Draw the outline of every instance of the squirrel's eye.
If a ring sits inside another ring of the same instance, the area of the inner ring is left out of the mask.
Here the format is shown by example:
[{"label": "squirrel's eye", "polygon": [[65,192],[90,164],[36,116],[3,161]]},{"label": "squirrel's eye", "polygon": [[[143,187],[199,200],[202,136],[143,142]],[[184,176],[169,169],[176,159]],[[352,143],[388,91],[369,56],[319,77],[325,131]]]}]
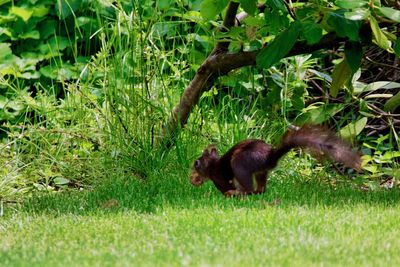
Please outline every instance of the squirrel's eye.
[{"label": "squirrel's eye", "polygon": [[201,164],[200,161],[201,160],[196,160],[195,163],[195,168],[198,169],[199,169]]}]

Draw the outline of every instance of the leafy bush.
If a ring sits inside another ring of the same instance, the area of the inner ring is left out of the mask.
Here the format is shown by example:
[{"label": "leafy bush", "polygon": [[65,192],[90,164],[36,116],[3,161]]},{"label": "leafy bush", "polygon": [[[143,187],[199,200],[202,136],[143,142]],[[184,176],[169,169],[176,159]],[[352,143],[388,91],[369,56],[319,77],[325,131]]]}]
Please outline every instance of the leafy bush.
[{"label": "leafy bush", "polygon": [[[394,64],[399,47],[392,24],[386,27],[367,22],[380,17],[381,10],[396,20],[395,11],[377,3],[366,5],[364,1],[320,1],[298,2],[289,10],[282,1],[266,1],[264,12],[257,12],[256,1],[240,1],[242,8],[250,14],[238,25],[225,32],[218,31],[222,23],[220,14],[229,1],[198,1],[66,1],[25,0],[16,2],[2,1],[0,7],[0,125],[3,133],[0,154],[0,198],[13,198],[20,194],[35,190],[56,191],[60,189],[83,188],[104,178],[110,173],[121,172],[143,178],[158,171],[160,177],[165,176],[164,165],[175,164],[171,168],[186,168],[194,155],[207,143],[216,142],[226,149],[235,142],[249,136],[265,138],[269,141],[279,138],[286,124],[294,122],[332,123],[343,134],[366,144],[364,150],[369,167],[364,168],[377,179],[383,175],[397,176],[398,120],[392,113],[398,113],[398,84],[394,81],[395,73],[388,71],[378,76],[381,80],[374,80],[380,57]],[[183,91],[213,48],[219,41],[229,41],[228,53],[260,51],[260,65],[237,69],[218,79],[211,89],[201,95],[199,105],[195,108],[173,151],[176,155],[176,162],[164,162],[166,152],[158,147],[164,124]],[[308,45],[316,44],[329,31],[341,36],[334,50],[329,53],[316,52],[285,58],[281,52],[272,57],[268,47],[289,49],[293,41]],[[360,31],[369,25],[370,42],[364,42]],[[359,2],[359,7],[346,7],[344,2]],[[340,46],[346,38],[352,40],[353,46]],[[295,10],[300,24],[292,25]],[[382,48],[378,52],[371,52],[375,43]],[[286,47],[280,46],[279,40],[289,40]],[[344,25],[348,26],[344,32],[337,30]],[[363,16],[355,16],[352,12],[361,12]],[[359,59],[361,50],[365,59]]]},{"label": "leafy bush", "polygon": [[99,32],[101,25],[98,16],[115,17],[116,13],[111,3],[99,1],[87,1],[65,0],[54,1],[48,0],[23,0],[16,3],[9,1],[1,1],[0,6],[0,105],[2,109],[0,115],[0,122],[8,121],[14,124],[23,121],[26,117],[26,102],[22,100],[28,96],[36,96],[41,90],[57,97],[64,97],[64,83],[78,79],[85,79],[87,75],[84,70],[91,57],[100,50]]},{"label": "leafy bush", "polygon": [[[397,2],[389,1],[314,1],[290,3],[283,1],[267,1],[261,5],[257,5],[258,1],[242,0],[239,4],[247,14],[240,13],[237,17],[240,23],[233,25],[226,31],[215,28],[216,37],[222,47],[224,42],[229,44],[228,51],[237,55],[237,60],[242,60],[248,65],[257,65],[250,73],[247,68],[238,70],[232,75],[220,78],[218,87],[224,96],[227,90],[251,102],[261,98],[260,109],[266,109],[268,113],[277,112],[283,116],[286,124],[321,123],[335,124],[342,136],[352,141],[364,142],[369,149],[364,149],[367,174],[377,177],[384,173],[392,177],[398,177],[398,152],[392,153],[400,148],[400,141],[398,137],[400,126],[398,115],[400,109],[398,63],[400,43],[397,27],[400,22],[400,13]],[[222,1],[217,5],[212,1],[204,0],[201,5],[200,12],[204,19],[215,25],[222,23],[218,16],[225,8],[235,10],[233,2]],[[256,62],[243,60],[240,56],[245,57],[256,55]],[[384,145],[373,145],[372,136],[379,139]],[[310,50],[309,55],[283,58],[292,55],[303,54]],[[251,99],[241,96],[252,94]],[[379,158],[385,153],[385,161]],[[219,50],[211,56],[218,56]],[[226,62],[227,68],[231,62]]]}]

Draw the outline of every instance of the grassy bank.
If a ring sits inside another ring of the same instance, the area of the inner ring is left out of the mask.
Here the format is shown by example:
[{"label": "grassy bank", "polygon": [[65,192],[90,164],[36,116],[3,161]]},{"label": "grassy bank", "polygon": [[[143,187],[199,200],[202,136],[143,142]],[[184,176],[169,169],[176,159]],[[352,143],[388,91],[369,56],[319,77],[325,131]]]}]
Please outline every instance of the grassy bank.
[{"label": "grassy bank", "polygon": [[364,265],[369,266],[396,265],[400,263],[400,257],[397,252],[400,248],[398,224],[400,191],[363,192],[347,184],[334,187],[314,181],[308,182],[296,178],[284,180],[272,178],[267,194],[240,199],[226,199],[210,185],[199,188],[191,187],[184,176],[177,176],[166,179],[153,177],[147,182],[117,179],[91,191],[64,193],[32,199],[16,213],[9,207],[1,220],[0,235],[0,266],[78,266],[208,266],[266,266],[305,266],[322,265],[331,266],[344,265],[355,266]]}]

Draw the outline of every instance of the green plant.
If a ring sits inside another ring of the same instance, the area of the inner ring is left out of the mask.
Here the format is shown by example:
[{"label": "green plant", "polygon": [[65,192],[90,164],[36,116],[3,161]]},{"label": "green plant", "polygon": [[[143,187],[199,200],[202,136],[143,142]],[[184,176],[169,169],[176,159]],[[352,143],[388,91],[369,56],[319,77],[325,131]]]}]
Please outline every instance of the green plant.
[{"label": "green plant", "polygon": [[[397,118],[389,114],[396,113],[397,103],[396,83],[390,83],[391,88],[371,79],[377,71],[370,50],[361,50],[369,57],[361,60],[361,71],[351,72],[353,78],[342,86],[334,97],[328,88],[336,83],[334,75],[349,58],[353,66],[360,47],[354,44],[341,46],[341,42],[353,37],[360,21],[371,34],[370,41],[377,42],[369,21],[372,17],[381,22],[377,12],[383,10],[397,13],[377,3],[361,1],[360,8],[370,14],[363,18],[357,17],[350,23],[347,18],[354,8],[346,8],[341,1],[320,1],[300,2],[287,6],[281,1],[266,1],[263,9],[254,10],[256,1],[240,1],[243,9],[249,13],[228,31],[218,30],[222,24],[220,13],[227,5],[228,1],[215,5],[209,1],[64,1],[27,0],[16,3],[5,1],[0,4],[1,35],[0,116],[2,137],[1,182],[6,185],[1,194],[2,199],[13,199],[18,193],[29,192],[37,189],[55,192],[60,189],[79,188],[93,184],[119,169],[144,181],[155,172],[164,177],[166,168],[187,169],[195,153],[209,143],[217,143],[223,149],[244,138],[251,137],[265,138],[270,143],[279,138],[287,124],[291,122],[314,122],[334,124],[338,130],[359,142],[364,140],[373,145],[372,139],[366,139],[376,125],[388,120],[390,126],[381,134],[390,136],[383,142],[395,152],[398,144],[396,137]],[[246,55],[251,62],[244,69],[219,69],[218,74],[229,74],[217,78],[214,72],[211,76],[215,83],[205,83],[212,89],[199,94],[199,106],[187,108],[192,111],[185,129],[179,128],[175,148],[168,152],[160,148],[160,140],[166,138],[164,124],[186,87],[216,44],[222,44],[227,57]],[[398,49],[398,41],[394,41],[391,21],[388,27],[374,30],[383,33],[392,42],[383,55],[391,60]],[[295,42],[292,48],[289,41],[284,50],[290,49],[289,55],[302,54],[292,57],[278,54],[264,62],[263,57],[287,38]],[[164,160],[171,153],[177,156],[178,167]],[[353,24],[345,33],[335,31],[344,23]],[[392,157],[383,167],[395,166],[396,157]],[[392,76],[379,73],[381,81],[390,80]],[[372,44],[360,39],[362,46],[369,49]],[[387,114],[371,110],[373,104]],[[258,66],[256,59],[258,52],[262,62]],[[374,155],[380,148],[365,154]],[[297,50],[299,45],[304,45],[305,50]],[[334,41],[324,42],[332,36]],[[265,68],[267,63],[273,67]]]},{"label": "green plant", "polygon": [[[79,79],[85,79],[87,75],[84,70],[92,55],[100,50],[99,33],[100,27],[97,15],[115,17],[115,10],[110,3],[94,1],[61,0],[57,1],[41,0],[37,1],[25,0],[16,2],[3,0],[0,4],[0,91],[2,112],[0,114],[0,122],[9,122],[15,125],[27,118],[25,109],[27,103],[17,100],[21,94],[35,96],[42,90],[58,98],[63,98],[66,83]],[[27,117],[40,116],[45,114],[31,114]]]},{"label": "green plant", "polygon": [[[280,110],[287,122],[306,123],[335,123],[342,136],[354,141],[357,136],[361,140],[372,134],[376,134],[378,128],[390,137],[391,150],[395,152],[399,147],[397,131],[400,124],[395,113],[399,106],[398,87],[395,81],[384,82],[375,80],[368,82],[372,77],[365,74],[365,66],[372,67],[379,64],[379,59],[370,51],[375,51],[374,44],[381,49],[377,54],[388,57],[391,64],[383,63],[378,66],[397,69],[398,41],[396,26],[400,21],[400,13],[396,8],[397,3],[374,1],[317,1],[290,3],[283,1],[267,1],[262,5],[256,5],[258,1],[225,1],[218,3],[206,0],[201,3],[200,12],[204,20],[216,24],[221,23],[220,13],[225,15],[222,28],[215,28],[216,43],[215,48],[204,62],[194,78],[187,88],[180,102],[175,108],[167,127],[167,133],[174,123],[184,124],[189,110],[186,106],[195,105],[197,96],[210,89],[212,95],[218,94],[215,88],[223,91],[231,87],[230,94],[239,95],[246,101],[246,95],[255,94],[249,88],[258,92],[266,91],[265,104],[272,110]],[[241,73],[249,73],[247,69],[234,70],[238,67],[253,65],[268,70],[266,75],[261,71],[240,77]],[[309,56],[297,57],[284,69],[280,63],[292,60],[282,58],[304,53],[313,53]],[[385,75],[380,76],[395,80],[400,77],[391,70]],[[336,51],[330,54],[318,51],[332,46]],[[216,77],[228,74],[232,70],[236,72],[232,75],[216,80]],[[320,67],[332,69],[332,74],[321,71]],[[396,166],[395,157],[390,157],[391,165]],[[240,7],[246,12],[235,15]],[[269,82],[266,90],[262,89],[265,82]],[[212,87],[213,83],[220,83],[223,85]],[[240,22],[235,24],[235,17]]]}]

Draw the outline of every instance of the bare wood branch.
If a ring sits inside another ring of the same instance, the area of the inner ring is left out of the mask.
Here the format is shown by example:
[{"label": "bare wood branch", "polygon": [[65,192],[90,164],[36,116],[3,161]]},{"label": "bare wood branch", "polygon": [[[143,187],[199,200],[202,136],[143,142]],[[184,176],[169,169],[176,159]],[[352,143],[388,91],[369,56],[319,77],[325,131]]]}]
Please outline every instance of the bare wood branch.
[{"label": "bare wood branch", "polygon": [[[235,25],[235,20],[238,8],[239,8],[239,3],[234,2],[230,1],[227,9],[222,28],[220,30],[221,32],[225,32]],[[223,51],[227,51],[229,46],[229,42],[219,42],[214,49],[214,51],[210,54],[212,54]]]},{"label": "bare wood branch", "polygon": [[284,4],[289,14],[292,18],[292,19],[296,20],[296,15],[292,7],[285,1],[283,1]]},{"label": "bare wood branch", "polygon": [[[170,117],[163,130],[161,138],[162,144],[166,147],[173,145],[177,130],[185,125],[193,108],[197,103],[202,93],[208,90],[212,87],[215,78],[228,74],[232,70],[243,67],[256,65],[256,60],[257,54],[262,50],[250,51],[241,51],[237,53],[228,53],[229,42],[225,41],[219,42],[203,64],[201,65],[196,74],[185,90],[179,102],[172,112]],[[297,42],[286,57],[313,52],[325,48],[331,49],[339,47],[343,39],[338,37],[333,33],[329,33],[322,38],[320,42],[314,45],[308,45],[304,42]],[[240,4],[235,2],[230,2],[227,9],[226,15],[224,19],[223,25],[220,31],[224,31],[228,30],[235,25],[236,15]]]},{"label": "bare wood branch", "polygon": [[[197,103],[201,95],[204,91],[212,86],[215,73],[211,63],[215,58],[217,56],[228,52],[229,42],[219,42],[204,63],[201,65],[193,79],[185,90],[177,106],[173,110],[169,120],[164,128],[162,136],[162,144],[166,147],[170,147],[174,142],[176,132],[179,127],[183,127],[186,123],[192,109]],[[223,23],[223,25],[220,31],[227,31],[234,25],[237,12],[239,7],[239,3],[230,1],[226,13]]]},{"label": "bare wood branch", "polygon": [[[175,133],[179,127],[183,127],[186,123],[193,108],[197,103],[202,93],[208,90],[212,87],[215,78],[228,74],[232,70],[243,67],[256,65],[256,56],[262,50],[250,51],[251,52],[243,51],[236,53],[228,53],[215,49],[212,53],[201,66],[193,79],[185,90],[178,104],[173,110],[170,118],[164,129],[162,143],[167,147],[173,144],[174,140],[173,140]],[[310,53],[325,48],[339,47],[341,39],[334,34],[327,34],[319,43],[311,46],[307,45],[303,42],[296,43],[292,50],[288,53],[287,57],[301,54]]]}]

